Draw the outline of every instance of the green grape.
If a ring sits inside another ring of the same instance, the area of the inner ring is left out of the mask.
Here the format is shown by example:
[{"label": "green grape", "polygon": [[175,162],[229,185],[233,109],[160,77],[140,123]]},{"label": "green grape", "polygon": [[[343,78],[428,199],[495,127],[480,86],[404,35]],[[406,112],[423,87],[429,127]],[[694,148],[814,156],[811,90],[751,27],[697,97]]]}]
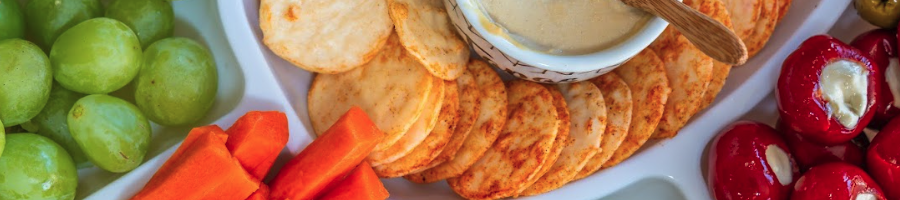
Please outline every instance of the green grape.
[{"label": "green grape", "polygon": [[128,84],[139,72],[142,53],[139,41],[132,31],[124,23],[108,18],[96,18],[82,22],[63,33],[57,40],[50,53],[50,58],[53,68],[53,77],[61,86],[76,92],[88,94],[105,94],[116,90]]},{"label": "green grape", "polygon": [[7,148],[0,160],[0,199],[14,199],[18,200],[41,199],[74,199],[78,182],[77,172],[71,158],[63,148],[48,138],[39,135],[28,133],[18,133],[7,135]]},{"label": "green grape", "polygon": [[0,42],[0,120],[4,121],[6,127],[14,126],[26,122],[38,114],[48,100],[52,83],[52,72],[50,66],[50,61],[40,48],[30,42],[20,39],[7,39]]},{"label": "green grape", "polygon": [[172,6],[170,2],[163,0],[115,0],[106,8],[106,17],[118,20],[128,25],[136,34],[140,41],[142,48],[146,48],[154,42],[172,36],[174,28],[174,14]]},{"label": "green grape", "polygon": [[167,38],[159,41],[148,47],[144,55],[143,66],[136,80],[135,97],[137,105],[152,121],[164,125],[182,125],[195,122],[205,116],[214,102],[217,90],[217,74],[215,62],[207,49],[201,45],[189,39],[183,38]]},{"label": "green grape", "polygon": [[92,163],[99,167],[108,171],[118,173],[130,171],[140,165],[148,149],[148,144],[150,140],[151,128],[149,122],[135,106],[121,99],[103,94],[96,94],[84,97],[78,100],[69,112],[67,117],[70,133]]},{"label": "green grape", "polygon": [[19,127],[20,127],[26,131],[20,131],[23,132],[29,132],[33,133],[38,131],[39,129],[35,124],[30,121],[20,124]]},{"label": "green grape", "polygon": [[42,48],[46,51],[49,51],[57,37],[68,29],[83,21],[94,18],[103,16],[102,6],[99,0],[30,0],[27,4],[24,11],[26,22],[26,26],[29,34],[34,36],[33,40]]},{"label": "green grape", "polygon": [[3,40],[11,38],[23,38],[24,34],[24,20],[23,15],[17,2],[17,0],[0,0],[0,40]]},{"label": "green grape", "polygon": [[36,133],[51,139],[65,148],[68,153],[72,156],[73,160],[78,168],[90,167],[90,163],[82,150],[71,135],[69,131],[69,127],[67,121],[68,112],[72,108],[76,101],[85,96],[85,95],[73,92],[64,88],[57,84],[54,84],[50,94],[50,99],[41,112],[30,121],[31,124],[37,127]]}]

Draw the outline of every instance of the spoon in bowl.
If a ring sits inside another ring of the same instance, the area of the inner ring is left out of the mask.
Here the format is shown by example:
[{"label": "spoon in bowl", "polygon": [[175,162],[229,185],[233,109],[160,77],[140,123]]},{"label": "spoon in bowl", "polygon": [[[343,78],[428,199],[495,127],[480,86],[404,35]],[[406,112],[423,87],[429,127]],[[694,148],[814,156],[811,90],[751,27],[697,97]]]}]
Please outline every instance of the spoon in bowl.
[{"label": "spoon in bowl", "polygon": [[721,62],[732,65],[742,65],[748,60],[748,52],[746,46],[738,37],[735,33],[719,22],[693,9],[682,3],[675,0],[620,0],[624,3],[630,6],[641,9],[666,20],[680,32],[695,46],[710,57]]}]

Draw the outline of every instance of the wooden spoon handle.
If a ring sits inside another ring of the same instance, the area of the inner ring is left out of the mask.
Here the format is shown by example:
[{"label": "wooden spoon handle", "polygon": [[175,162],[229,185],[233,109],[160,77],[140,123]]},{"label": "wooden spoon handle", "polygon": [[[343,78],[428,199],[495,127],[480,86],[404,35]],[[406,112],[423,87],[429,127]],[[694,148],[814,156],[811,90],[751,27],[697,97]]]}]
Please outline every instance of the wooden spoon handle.
[{"label": "wooden spoon handle", "polygon": [[745,45],[734,32],[719,22],[693,9],[682,3],[675,0],[620,0],[625,4],[642,9],[666,20],[687,38],[693,44],[710,57],[724,63],[732,65],[742,65],[748,60],[748,52]]}]

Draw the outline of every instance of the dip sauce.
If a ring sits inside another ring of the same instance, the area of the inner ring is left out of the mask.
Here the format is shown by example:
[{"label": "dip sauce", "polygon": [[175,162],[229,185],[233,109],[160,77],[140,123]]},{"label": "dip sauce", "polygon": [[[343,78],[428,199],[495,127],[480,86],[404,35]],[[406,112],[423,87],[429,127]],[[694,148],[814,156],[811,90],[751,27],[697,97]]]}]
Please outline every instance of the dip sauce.
[{"label": "dip sauce", "polygon": [[628,40],[645,26],[652,16],[641,10],[626,5],[618,0],[479,0],[481,9],[487,16],[489,21],[482,20],[487,30],[493,34],[503,36],[512,43],[536,51],[559,55],[576,55],[597,52],[617,45]]}]

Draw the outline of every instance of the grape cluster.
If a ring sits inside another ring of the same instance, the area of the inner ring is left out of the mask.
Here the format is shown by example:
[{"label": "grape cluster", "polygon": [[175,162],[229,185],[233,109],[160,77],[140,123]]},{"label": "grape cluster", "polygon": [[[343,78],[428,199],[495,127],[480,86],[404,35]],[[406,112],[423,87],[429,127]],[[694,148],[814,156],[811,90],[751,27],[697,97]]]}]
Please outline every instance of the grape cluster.
[{"label": "grape cluster", "polygon": [[179,126],[195,123],[205,117],[215,101],[218,85],[218,74],[213,56],[206,47],[190,39],[174,37],[175,14],[172,4],[169,0],[111,0],[107,6],[99,0],[31,0],[20,6],[17,0],[0,0],[0,123],[0,171],[5,178],[0,178],[0,199],[73,199],[78,181],[77,169],[94,166],[113,173],[127,172],[139,166],[145,158],[152,136],[151,121],[164,126]]}]

